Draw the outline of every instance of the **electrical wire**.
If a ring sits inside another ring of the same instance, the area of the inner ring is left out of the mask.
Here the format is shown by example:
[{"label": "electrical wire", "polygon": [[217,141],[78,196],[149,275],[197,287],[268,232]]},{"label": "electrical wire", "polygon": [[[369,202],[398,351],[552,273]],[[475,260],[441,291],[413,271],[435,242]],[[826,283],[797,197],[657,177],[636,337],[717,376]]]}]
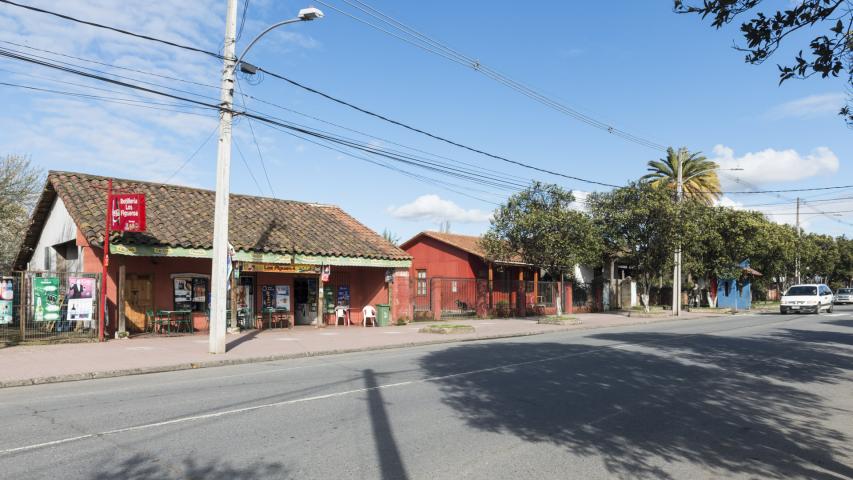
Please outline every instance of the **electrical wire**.
[{"label": "electrical wire", "polygon": [[118,33],[163,44],[207,55],[212,56],[218,59],[225,59],[222,55],[191,46],[184,45],[150,36],[136,33],[129,31],[94,22],[84,20],[56,12],[14,2],[7,0],[0,0],[0,3],[2,3],[28,10],[53,16],[78,23],[98,28],[109,30]]},{"label": "electrical wire", "polygon": [[[250,130],[253,141],[255,145],[262,168],[268,185],[273,197],[277,196],[276,195],[265,164],[264,158],[261,152],[259,144],[256,137],[251,118],[247,118],[247,122]],[[247,110],[245,99],[242,94],[242,88],[241,88],[238,80],[235,81],[238,91],[240,94],[240,99],[244,110]],[[248,0],[247,1],[247,8],[248,6]]]},{"label": "electrical wire", "polygon": [[199,153],[210,140],[218,130],[218,126],[211,131],[211,132],[193,153],[168,177],[160,183],[165,184],[169,183],[174,177],[180,173],[186,165],[190,163],[195,156]]},{"label": "electrical wire", "polygon": [[[263,195],[263,190],[260,185],[253,173],[251,168],[248,162],[242,152],[236,139],[237,138],[232,137],[232,141],[239,155],[251,178],[261,195]],[[272,197],[275,197],[275,193],[271,191]]]}]

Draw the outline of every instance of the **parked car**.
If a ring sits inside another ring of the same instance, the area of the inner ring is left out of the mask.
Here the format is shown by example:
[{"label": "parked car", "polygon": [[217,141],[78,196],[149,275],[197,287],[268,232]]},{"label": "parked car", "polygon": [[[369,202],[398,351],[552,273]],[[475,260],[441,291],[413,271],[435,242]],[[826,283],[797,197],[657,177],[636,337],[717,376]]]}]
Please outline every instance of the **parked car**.
[{"label": "parked car", "polygon": [[791,286],[783,295],[780,304],[780,313],[785,314],[792,312],[804,312],[819,313],[824,309],[828,312],[832,312],[833,306],[833,294],[830,288],[824,284],[803,284]]},{"label": "parked car", "polygon": [[836,293],[834,301],[835,304],[844,304],[853,303],[853,288],[840,288]]}]

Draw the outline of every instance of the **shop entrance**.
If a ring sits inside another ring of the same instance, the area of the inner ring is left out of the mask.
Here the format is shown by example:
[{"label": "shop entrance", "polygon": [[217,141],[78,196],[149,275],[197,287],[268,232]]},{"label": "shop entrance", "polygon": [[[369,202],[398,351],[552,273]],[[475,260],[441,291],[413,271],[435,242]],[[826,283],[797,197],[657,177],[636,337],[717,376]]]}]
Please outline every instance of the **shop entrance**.
[{"label": "shop entrance", "polygon": [[246,329],[255,328],[254,320],[255,316],[254,310],[255,300],[255,280],[254,276],[242,276],[238,279],[236,291],[237,317],[240,327]]},{"label": "shop entrance", "polygon": [[310,325],[315,323],[318,319],[317,305],[318,303],[318,286],[316,278],[300,278],[298,277],[294,279],[295,320],[296,325]]},{"label": "shop entrance", "polygon": [[154,308],[153,296],[152,279],[150,275],[127,274],[125,279],[124,292],[124,307],[126,322],[126,328],[132,333],[140,333],[146,331],[146,312],[150,311]]}]

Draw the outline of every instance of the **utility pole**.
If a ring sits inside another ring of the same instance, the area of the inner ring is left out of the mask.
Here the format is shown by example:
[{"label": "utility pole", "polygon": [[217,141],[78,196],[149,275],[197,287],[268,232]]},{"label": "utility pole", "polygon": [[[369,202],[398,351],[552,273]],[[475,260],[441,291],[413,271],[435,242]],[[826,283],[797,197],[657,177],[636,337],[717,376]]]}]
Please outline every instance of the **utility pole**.
[{"label": "utility pole", "polygon": [[[681,244],[679,240],[674,257],[673,286],[673,291],[672,314],[675,316],[680,316],[681,308]],[[677,155],[678,161],[676,202],[677,206],[676,215],[680,215],[680,204],[682,199],[683,183],[683,160],[687,151],[683,149],[679,149]]]},{"label": "utility pole", "polygon": [[232,112],[234,83],[236,31],[237,25],[237,0],[227,0],[226,24],[223,54],[224,58],[221,85],[220,124],[217,156],[215,201],[211,285],[211,303],[209,323],[209,353],[216,354],[225,353],[225,348],[227,277],[228,231],[232,121]]},{"label": "utility pole", "polygon": [[795,273],[796,283],[801,283],[800,264],[800,239],[801,235],[800,222],[800,197],[797,197],[796,202],[796,221],[797,241],[796,250],[795,269]]}]

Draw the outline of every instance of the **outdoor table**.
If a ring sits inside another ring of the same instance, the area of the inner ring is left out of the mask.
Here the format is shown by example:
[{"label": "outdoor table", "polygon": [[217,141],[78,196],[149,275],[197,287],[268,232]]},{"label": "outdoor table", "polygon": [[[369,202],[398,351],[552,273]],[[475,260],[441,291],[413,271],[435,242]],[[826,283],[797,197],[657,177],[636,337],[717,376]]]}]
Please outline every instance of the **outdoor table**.
[{"label": "outdoor table", "polygon": [[266,308],[262,311],[267,322],[268,328],[274,328],[271,326],[275,323],[283,323],[286,321],[289,329],[293,327],[292,316],[289,309],[279,308]]},{"label": "outdoor table", "polygon": [[[175,324],[176,332],[179,332],[182,324],[186,326],[189,332],[192,332],[191,316],[192,312],[189,310],[161,310],[157,313],[164,315],[168,318],[167,329],[168,334],[171,334],[171,328],[173,323]],[[161,334],[162,332],[162,324],[161,326]]]}]

